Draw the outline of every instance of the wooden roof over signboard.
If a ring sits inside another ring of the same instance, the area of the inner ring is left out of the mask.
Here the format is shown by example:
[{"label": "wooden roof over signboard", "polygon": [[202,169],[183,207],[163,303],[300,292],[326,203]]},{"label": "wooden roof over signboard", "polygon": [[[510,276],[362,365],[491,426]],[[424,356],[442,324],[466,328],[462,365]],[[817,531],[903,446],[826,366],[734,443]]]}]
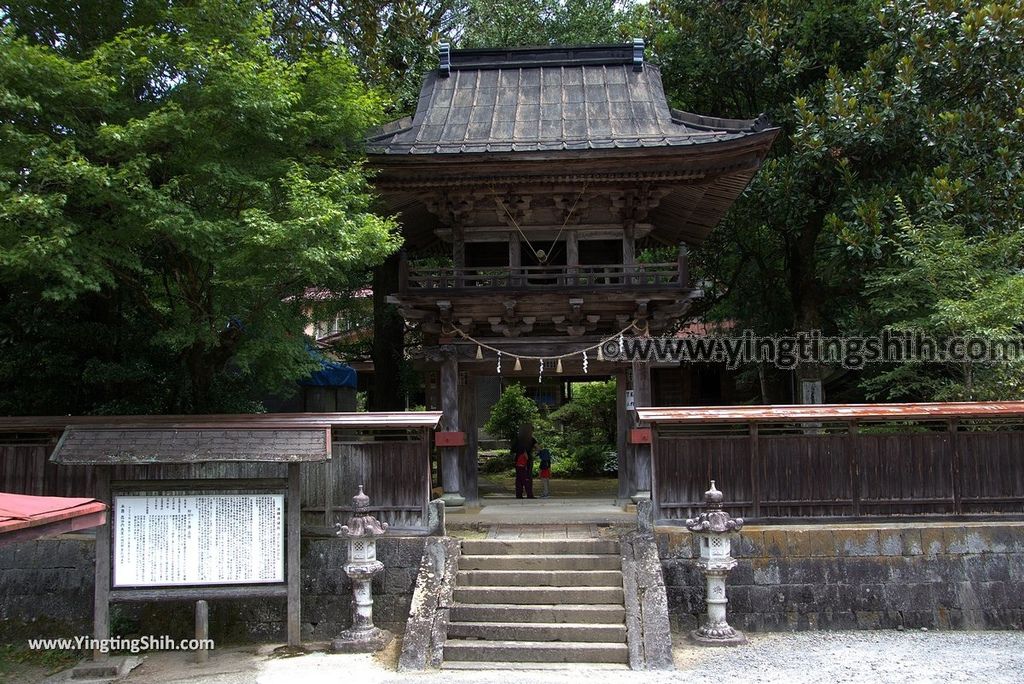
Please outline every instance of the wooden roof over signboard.
[{"label": "wooden roof over signboard", "polygon": [[139,425],[135,427],[97,427],[72,426],[65,431],[50,457],[51,462],[68,465],[168,464],[173,463],[235,462],[312,462],[328,460],[331,454],[330,432],[327,424],[316,427],[266,429],[207,427],[175,428]]}]

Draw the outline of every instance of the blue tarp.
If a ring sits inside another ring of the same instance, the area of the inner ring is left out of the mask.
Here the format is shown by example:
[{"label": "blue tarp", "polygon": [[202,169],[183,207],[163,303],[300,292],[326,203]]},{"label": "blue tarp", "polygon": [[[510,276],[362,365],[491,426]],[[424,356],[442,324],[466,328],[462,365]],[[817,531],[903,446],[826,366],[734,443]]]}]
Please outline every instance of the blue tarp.
[{"label": "blue tarp", "polygon": [[316,371],[308,378],[300,381],[299,384],[305,386],[332,387],[347,387],[355,389],[357,385],[357,375],[355,369],[343,363],[320,357],[322,367],[320,371]]}]

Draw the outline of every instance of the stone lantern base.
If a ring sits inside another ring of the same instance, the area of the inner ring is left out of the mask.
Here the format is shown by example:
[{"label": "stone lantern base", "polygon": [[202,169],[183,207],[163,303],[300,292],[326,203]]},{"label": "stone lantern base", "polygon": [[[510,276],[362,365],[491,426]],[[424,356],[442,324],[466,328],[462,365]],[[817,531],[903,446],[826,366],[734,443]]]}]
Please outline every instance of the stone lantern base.
[{"label": "stone lantern base", "polygon": [[384,648],[393,640],[394,636],[390,631],[374,627],[368,630],[357,630],[351,629],[343,631],[331,643],[331,651],[338,653],[366,653],[379,651]]},{"label": "stone lantern base", "polygon": [[691,631],[689,635],[692,642],[698,645],[705,646],[737,646],[747,644],[747,639],[743,633],[728,626],[727,630],[710,630],[700,629]]}]

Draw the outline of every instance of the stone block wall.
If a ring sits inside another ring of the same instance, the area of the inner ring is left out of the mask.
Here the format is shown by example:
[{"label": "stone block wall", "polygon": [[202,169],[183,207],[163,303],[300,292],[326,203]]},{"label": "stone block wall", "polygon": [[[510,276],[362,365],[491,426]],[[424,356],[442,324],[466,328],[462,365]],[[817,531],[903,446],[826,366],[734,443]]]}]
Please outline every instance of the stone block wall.
[{"label": "stone block wall", "polygon": [[11,643],[35,636],[71,636],[91,633],[94,578],[94,544],[92,539],[73,538],[57,540],[24,542],[0,546],[0,642]]},{"label": "stone block wall", "polygon": [[[40,636],[73,636],[92,633],[92,610],[94,579],[94,542],[88,538],[59,539],[19,543],[0,547],[0,643],[23,644],[25,639]],[[302,628],[304,640],[318,641],[329,640],[351,624],[351,585],[342,568],[347,559],[347,541],[331,537],[302,538]],[[404,630],[426,537],[386,537],[378,542],[378,558],[386,567],[373,581],[375,624],[400,633]],[[210,636],[223,645],[250,641],[283,641],[285,636],[285,599],[255,599],[210,602]],[[194,636],[194,605],[190,602],[112,605],[112,635],[166,635],[182,638]]]},{"label": "stone block wall", "polygon": [[[920,628],[957,629],[1021,629],[1024,625],[1024,522],[920,523],[783,526],[748,526],[733,538],[732,550],[739,563],[728,577],[729,621],[736,628],[751,631],[826,629]],[[670,614],[677,629],[694,629],[704,609],[704,579],[693,560],[700,555],[691,533],[679,527],[657,527],[657,540],[665,578]]]}]

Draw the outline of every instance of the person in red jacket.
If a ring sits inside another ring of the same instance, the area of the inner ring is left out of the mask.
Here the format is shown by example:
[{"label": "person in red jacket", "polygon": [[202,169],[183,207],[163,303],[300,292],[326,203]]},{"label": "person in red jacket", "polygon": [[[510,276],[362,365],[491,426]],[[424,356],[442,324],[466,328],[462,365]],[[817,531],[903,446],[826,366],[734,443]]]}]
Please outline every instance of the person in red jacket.
[{"label": "person in red jacket", "polygon": [[515,467],[515,490],[516,498],[523,499],[524,491],[528,499],[534,499],[532,478],[533,462],[533,450],[537,443],[533,436],[533,425],[526,423],[520,427],[517,437],[512,446],[512,451]]}]

